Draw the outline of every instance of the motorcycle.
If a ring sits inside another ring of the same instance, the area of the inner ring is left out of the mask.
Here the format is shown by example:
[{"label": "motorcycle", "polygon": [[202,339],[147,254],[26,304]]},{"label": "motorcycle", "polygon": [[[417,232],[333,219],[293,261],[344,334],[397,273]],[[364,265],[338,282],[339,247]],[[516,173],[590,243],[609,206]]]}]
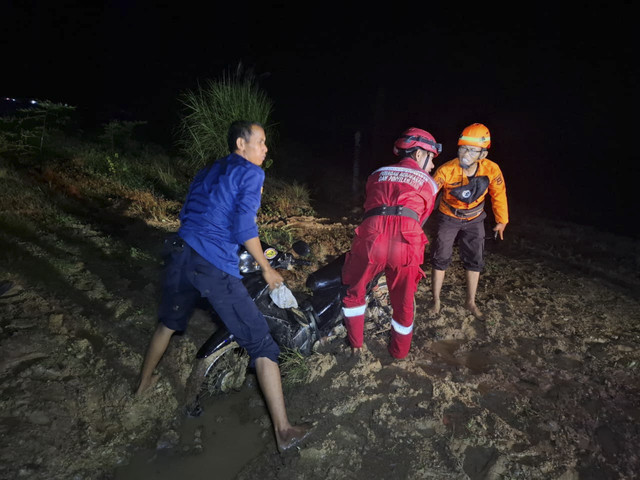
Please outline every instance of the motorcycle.
[{"label": "motorcycle", "polygon": [[[346,289],[341,280],[341,274],[346,252],[307,276],[305,285],[311,294],[299,293],[294,294],[299,307],[281,308],[272,301],[268,284],[264,281],[260,266],[246,249],[239,250],[239,266],[243,282],[251,297],[265,317],[272,336],[282,350],[296,351],[305,357],[311,355],[319,345],[337,336],[344,329],[342,309],[342,302]],[[249,363],[249,356],[226,328],[214,310],[209,308],[210,315],[218,327],[196,353],[196,362],[187,383],[186,396],[187,415],[198,416],[202,411],[200,400],[204,395],[225,393],[240,389],[245,381]],[[374,322],[382,330],[387,329],[392,315],[383,271],[369,283],[367,290],[366,322]],[[306,258],[310,253],[310,247],[305,241],[297,241],[291,247],[298,257],[261,242],[264,253],[273,268],[290,270],[296,267],[311,264]]]}]

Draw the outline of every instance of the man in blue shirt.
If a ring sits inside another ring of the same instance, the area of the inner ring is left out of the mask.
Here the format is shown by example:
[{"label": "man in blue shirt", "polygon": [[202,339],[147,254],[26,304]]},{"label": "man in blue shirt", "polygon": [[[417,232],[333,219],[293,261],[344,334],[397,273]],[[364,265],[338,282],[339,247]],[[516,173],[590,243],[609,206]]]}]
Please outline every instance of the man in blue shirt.
[{"label": "man in blue shirt", "polygon": [[241,280],[238,263],[238,247],[242,244],[260,265],[264,279],[272,290],[284,281],[282,276],[271,267],[262,250],[256,222],[257,211],[260,206],[264,172],[261,167],[267,152],[265,132],[261,125],[254,122],[236,121],[230,126],[227,138],[231,154],[214,162],[197,173],[192,182],[180,215],[181,224],[173,250],[166,264],[158,326],[153,336],[143,364],[137,395],[142,394],[154,385],[158,378],[152,374],[163,355],[174,332],[185,330],[199,298],[206,297],[240,345],[249,353],[271,416],[279,449],[283,451],[297,444],[310,431],[310,425],[291,426],[285,409],[278,358],[280,352],[270,333],[264,317],[250,297]]}]

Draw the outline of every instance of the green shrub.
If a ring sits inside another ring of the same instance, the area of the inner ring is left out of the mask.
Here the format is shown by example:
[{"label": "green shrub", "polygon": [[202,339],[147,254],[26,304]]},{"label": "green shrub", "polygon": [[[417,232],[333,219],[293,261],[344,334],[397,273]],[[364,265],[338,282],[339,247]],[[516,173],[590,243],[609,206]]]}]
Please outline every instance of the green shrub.
[{"label": "green shrub", "polygon": [[293,245],[294,239],[294,232],[291,227],[287,226],[274,227],[272,226],[259,224],[259,238],[269,245],[274,247],[282,251],[289,251]]},{"label": "green shrub", "polygon": [[194,91],[187,91],[178,98],[185,110],[178,129],[178,145],[191,160],[193,169],[202,168],[208,161],[228,155],[227,136],[229,125],[236,120],[256,121],[264,126],[268,143],[274,142],[274,129],[269,122],[273,107],[273,103],[257,85],[252,74],[243,72],[239,66],[235,74],[224,73],[219,80],[209,80],[204,87],[199,87]]},{"label": "green shrub", "polygon": [[118,149],[122,151],[130,150],[133,143],[133,132],[134,128],[147,124],[147,121],[129,121],[111,120],[111,121],[103,125],[103,132],[99,138],[114,152]]},{"label": "green shrub", "polygon": [[163,153],[133,153],[113,153],[104,147],[88,144],[78,144],[70,154],[81,169],[92,175],[106,179],[131,189],[140,189],[158,193],[170,199],[182,201],[188,189],[188,185],[191,179],[190,168],[182,158],[173,158]]},{"label": "green shrub", "polygon": [[13,116],[5,117],[0,117],[0,152],[12,152],[22,154],[33,152],[42,152],[46,141],[52,132],[56,131],[69,122],[71,114],[75,110],[74,106],[46,101],[38,101],[32,108],[20,109]]},{"label": "green shrub", "polygon": [[266,176],[260,213],[264,216],[284,218],[302,215],[313,215],[314,211],[310,204],[310,191],[306,186],[295,181],[291,183],[287,181],[268,176]]}]

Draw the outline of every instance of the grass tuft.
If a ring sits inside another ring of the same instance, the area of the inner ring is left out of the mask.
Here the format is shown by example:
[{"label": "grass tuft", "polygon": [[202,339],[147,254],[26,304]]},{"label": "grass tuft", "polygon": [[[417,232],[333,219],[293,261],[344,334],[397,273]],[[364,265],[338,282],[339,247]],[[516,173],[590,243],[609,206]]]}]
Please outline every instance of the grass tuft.
[{"label": "grass tuft", "polygon": [[280,355],[280,367],[283,378],[283,386],[290,387],[306,383],[310,374],[310,368],[305,357],[296,349],[285,348]]}]

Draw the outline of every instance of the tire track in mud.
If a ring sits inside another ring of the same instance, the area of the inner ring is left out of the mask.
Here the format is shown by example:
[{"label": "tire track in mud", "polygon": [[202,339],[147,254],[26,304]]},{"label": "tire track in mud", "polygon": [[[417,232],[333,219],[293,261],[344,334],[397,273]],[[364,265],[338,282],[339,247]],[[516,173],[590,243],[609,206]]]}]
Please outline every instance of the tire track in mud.
[{"label": "tire track in mud", "polygon": [[81,313],[82,308],[70,301],[38,292],[36,288],[25,289],[16,281],[13,288],[0,297],[0,429],[5,439],[12,438],[10,443],[3,442],[0,452],[0,478],[71,478],[80,474],[83,478],[96,478],[97,473],[127,458],[130,444],[148,436],[171,418],[177,404],[170,389],[165,387],[164,404],[145,410],[145,401],[135,402],[131,394],[132,386],[126,377],[135,378],[141,361],[141,354],[111,335],[106,335]]},{"label": "tire track in mud", "polygon": [[[20,476],[32,478],[73,477],[93,478],[128,458],[130,445],[144,441],[169,424],[177,408],[174,387],[165,380],[158,389],[156,404],[149,403],[149,399],[135,400],[132,395],[145,347],[155,323],[155,283],[159,274],[158,262],[147,256],[132,257],[134,252],[125,240],[109,237],[81,222],[74,222],[66,227],[51,229],[42,224],[29,234],[11,236],[9,231],[0,236],[5,268],[3,278],[12,281],[14,287],[0,296],[0,394],[0,428],[12,442],[4,442],[0,451],[0,478],[15,478]],[[189,348],[188,342],[180,342],[171,350],[174,357],[186,356],[181,352]]]}]

